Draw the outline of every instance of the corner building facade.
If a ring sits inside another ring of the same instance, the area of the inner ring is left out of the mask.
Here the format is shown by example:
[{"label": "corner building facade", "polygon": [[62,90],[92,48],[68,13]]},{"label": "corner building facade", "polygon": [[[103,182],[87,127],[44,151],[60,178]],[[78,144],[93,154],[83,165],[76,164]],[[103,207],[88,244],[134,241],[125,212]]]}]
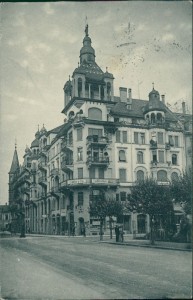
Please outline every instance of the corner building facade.
[{"label": "corner building facade", "polygon": [[[26,228],[35,233],[54,234],[71,234],[82,235],[84,227],[87,234],[99,234],[99,220],[90,214],[90,203],[102,194],[108,197],[113,197],[125,203],[134,183],[138,180],[143,180],[146,176],[153,177],[160,184],[168,184],[170,180],[179,177],[186,168],[185,129],[183,122],[179,120],[178,115],[169,110],[165,103],[165,98],[158,93],[153,87],[148,100],[133,99],[131,88],[119,87],[120,95],[114,96],[114,78],[112,73],[102,71],[95,61],[95,51],[91,45],[91,39],[88,35],[88,25],[85,31],[85,36],[83,40],[83,46],[80,51],[80,63],[64,86],[64,108],[62,112],[66,117],[65,124],[48,131],[44,127],[35,134],[35,139],[32,143],[30,149],[26,148],[22,169],[11,187],[11,191],[17,188],[19,179],[27,171],[31,181],[26,187],[29,193],[25,195],[25,200],[20,191],[20,198],[24,199]],[[127,233],[149,233],[149,220],[147,215],[129,213],[125,210],[123,215],[117,222],[122,223]],[[104,229],[107,230],[109,226],[107,218]],[[180,209],[175,214],[181,214]]]}]

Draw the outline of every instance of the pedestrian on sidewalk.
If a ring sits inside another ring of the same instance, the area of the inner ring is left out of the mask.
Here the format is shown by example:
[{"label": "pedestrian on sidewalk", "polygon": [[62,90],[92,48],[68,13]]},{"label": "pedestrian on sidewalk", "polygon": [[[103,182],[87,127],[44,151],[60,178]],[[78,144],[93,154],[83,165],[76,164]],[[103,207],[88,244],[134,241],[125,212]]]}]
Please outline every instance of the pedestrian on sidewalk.
[{"label": "pedestrian on sidewalk", "polygon": [[119,240],[119,234],[120,234],[118,225],[116,225],[115,228],[116,242],[120,241]]}]

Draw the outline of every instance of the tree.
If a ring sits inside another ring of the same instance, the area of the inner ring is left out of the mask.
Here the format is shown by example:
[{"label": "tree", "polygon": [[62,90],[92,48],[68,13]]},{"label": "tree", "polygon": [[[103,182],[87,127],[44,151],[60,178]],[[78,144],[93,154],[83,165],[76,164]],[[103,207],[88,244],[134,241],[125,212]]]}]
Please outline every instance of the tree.
[{"label": "tree", "polygon": [[118,217],[122,215],[123,213],[123,204],[122,206],[121,202],[117,201],[113,198],[108,198],[106,201],[106,214],[109,218],[110,235],[111,240],[112,238],[112,219],[113,215],[114,217]]},{"label": "tree", "polygon": [[192,179],[191,172],[186,172],[176,180],[172,180],[170,184],[170,188],[171,194],[173,198],[176,203],[180,203],[186,215],[187,214],[191,214],[192,195]]},{"label": "tree", "polygon": [[191,235],[192,237],[191,230],[191,225],[189,219],[187,215],[190,215],[192,212],[192,177],[191,172],[185,172],[184,174],[177,179],[176,180],[172,180],[170,184],[170,191],[172,196],[175,203],[180,203],[181,206],[184,212],[184,214],[181,219],[179,231],[174,238],[176,240],[182,241],[186,242],[191,240]]},{"label": "tree", "polygon": [[122,214],[123,210],[122,204],[114,199],[112,198],[107,198],[104,193],[101,193],[101,194],[96,197],[98,198],[93,199],[90,203],[90,214],[99,218],[100,220],[100,240],[104,239],[103,238],[103,227],[104,221],[107,216],[109,216],[110,224],[110,236],[112,239],[112,217],[115,216],[115,217],[121,214]]},{"label": "tree", "polygon": [[143,181],[138,181],[132,189],[130,197],[128,200],[127,208],[131,211],[134,211],[139,213],[148,214],[150,218],[150,238],[151,244],[154,244],[155,238],[155,230],[157,223],[161,221],[163,226],[166,231],[168,231],[168,223],[172,224],[171,223],[171,218],[173,214],[173,205],[172,200],[170,196],[170,192],[168,187],[163,185],[158,185],[157,182],[150,178],[148,178]]}]

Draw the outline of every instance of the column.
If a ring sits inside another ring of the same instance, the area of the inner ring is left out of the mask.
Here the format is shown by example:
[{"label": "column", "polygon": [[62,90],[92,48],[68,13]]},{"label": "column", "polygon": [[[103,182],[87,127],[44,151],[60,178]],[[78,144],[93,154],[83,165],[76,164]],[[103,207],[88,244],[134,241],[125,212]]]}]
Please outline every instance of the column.
[{"label": "column", "polygon": [[82,79],[82,97],[85,98],[85,81],[86,80]]},{"label": "column", "polygon": [[101,100],[101,85],[99,85],[99,94],[98,99]]},{"label": "column", "polygon": [[91,99],[91,84],[89,84],[89,99]]}]

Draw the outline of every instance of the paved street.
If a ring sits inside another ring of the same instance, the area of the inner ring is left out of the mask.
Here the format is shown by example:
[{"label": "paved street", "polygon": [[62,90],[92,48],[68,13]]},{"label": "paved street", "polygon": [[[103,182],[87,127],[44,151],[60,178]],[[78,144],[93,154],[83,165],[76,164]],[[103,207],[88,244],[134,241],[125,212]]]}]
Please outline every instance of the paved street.
[{"label": "paved street", "polygon": [[98,238],[68,237],[53,238],[49,237],[28,237],[24,239],[15,238],[5,238],[0,240],[1,270],[1,293],[0,298],[9,299],[89,299],[164,299],[168,298],[191,299],[192,279],[192,253],[182,251],[145,248],[131,246],[115,245],[104,243],[99,243]]}]

